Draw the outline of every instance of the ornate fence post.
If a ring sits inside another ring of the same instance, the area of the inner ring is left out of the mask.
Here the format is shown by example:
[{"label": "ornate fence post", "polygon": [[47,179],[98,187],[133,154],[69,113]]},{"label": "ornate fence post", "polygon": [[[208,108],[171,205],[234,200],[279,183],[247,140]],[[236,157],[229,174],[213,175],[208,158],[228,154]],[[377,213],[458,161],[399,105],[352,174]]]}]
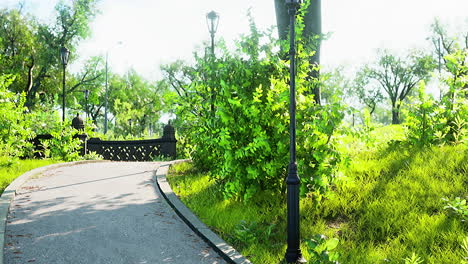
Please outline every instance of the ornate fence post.
[{"label": "ornate fence post", "polygon": [[176,157],[176,143],[177,141],[175,137],[175,131],[174,127],[170,125],[170,123],[164,127],[162,139],[163,141],[161,144],[160,154],[164,156],[166,156],[171,157],[175,159]]},{"label": "ornate fence post", "polygon": [[81,145],[80,154],[82,156],[86,155],[88,153],[87,144],[87,135],[88,134],[84,133],[84,128],[85,128],[83,119],[80,117],[78,113],[77,113],[76,117],[72,119],[72,127],[77,130],[81,132],[81,133],[75,135],[74,138],[79,138],[82,143]]}]

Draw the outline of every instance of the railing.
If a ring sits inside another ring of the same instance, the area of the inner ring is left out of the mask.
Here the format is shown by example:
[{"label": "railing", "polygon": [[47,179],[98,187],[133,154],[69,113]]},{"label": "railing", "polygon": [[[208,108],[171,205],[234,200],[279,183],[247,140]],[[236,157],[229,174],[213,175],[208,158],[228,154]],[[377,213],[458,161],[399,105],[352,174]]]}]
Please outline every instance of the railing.
[{"label": "railing", "polygon": [[[103,156],[104,160],[119,161],[151,161],[162,157],[176,159],[176,146],[175,131],[173,127],[169,125],[165,125],[163,132],[163,137],[158,139],[138,140],[116,141],[105,141],[98,138],[92,138],[88,140],[86,134],[76,135],[83,142],[83,146],[80,152],[82,155],[88,153],[91,151]],[[52,135],[38,135],[33,141],[36,151],[36,155],[42,158],[44,149],[40,140],[51,139]]]},{"label": "railing", "polygon": [[92,138],[87,141],[87,151],[93,151],[103,156],[105,160],[120,161],[151,161],[160,156],[176,158],[176,139],[170,140],[165,138],[144,140],[120,141],[103,141],[98,138]]}]

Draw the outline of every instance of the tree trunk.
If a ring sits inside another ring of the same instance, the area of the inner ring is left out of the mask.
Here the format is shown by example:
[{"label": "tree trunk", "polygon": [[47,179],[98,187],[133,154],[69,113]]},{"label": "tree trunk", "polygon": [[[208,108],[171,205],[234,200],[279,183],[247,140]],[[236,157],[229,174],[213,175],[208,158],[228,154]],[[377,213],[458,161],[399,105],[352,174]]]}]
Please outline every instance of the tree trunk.
[{"label": "tree trunk", "polygon": [[[309,78],[319,80],[320,73],[317,67],[320,63],[320,48],[322,32],[321,19],[321,0],[311,0],[311,2],[307,9],[304,19],[305,26],[302,37],[308,47],[315,51],[315,54],[309,58],[309,60],[311,67],[309,74]],[[284,41],[288,39],[289,23],[289,14],[284,0],[275,0],[275,7],[277,24],[279,39]],[[317,82],[312,91],[317,104],[320,104],[320,84]],[[281,52],[283,57],[287,60],[287,51],[283,50]]]},{"label": "tree trunk", "polygon": [[305,29],[304,27],[303,37],[307,45],[311,50],[315,51],[314,55],[309,58],[309,62],[312,68],[309,73],[310,80],[315,80],[315,84],[313,90],[314,98],[317,104],[321,105],[320,90],[320,82],[318,81],[320,76],[320,71],[318,67],[320,64],[320,51],[322,34],[321,15],[321,0],[311,0],[310,4],[304,17]]},{"label": "tree trunk", "polygon": [[394,107],[392,107],[392,124],[400,124],[401,120],[400,122],[400,112],[398,108]]}]

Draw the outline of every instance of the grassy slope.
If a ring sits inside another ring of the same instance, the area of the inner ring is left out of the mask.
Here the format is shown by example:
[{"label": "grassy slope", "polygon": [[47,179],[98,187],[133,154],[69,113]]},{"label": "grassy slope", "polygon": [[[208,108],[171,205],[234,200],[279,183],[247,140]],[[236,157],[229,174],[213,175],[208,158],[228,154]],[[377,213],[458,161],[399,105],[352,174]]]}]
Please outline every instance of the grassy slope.
[{"label": "grassy slope", "polygon": [[[304,239],[310,238],[315,234],[323,234],[340,239],[340,263],[402,263],[403,258],[409,257],[414,251],[427,263],[459,263],[464,254],[460,246],[463,238],[468,236],[468,225],[443,210],[445,203],[441,198],[463,197],[468,195],[468,150],[466,146],[456,146],[434,147],[430,149],[409,151],[402,148],[379,150],[375,148],[371,150],[365,148],[349,153],[352,157],[351,165],[342,171],[343,176],[338,182],[334,192],[318,208],[307,199],[301,199],[301,234]],[[174,190],[188,206],[208,225],[255,263],[278,263],[285,252],[286,224],[285,197],[273,197],[263,194],[247,204],[223,200],[216,184],[210,181],[207,175],[194,173],[184,174],[190,165],[181,165],[172,170],[177,176],[170,176],[169,180]],[[391,137],[399,137],[394,128],[377,131],[378,139],[386,141]],[[307,258],[307,249],[303,245],[303,250]],[[239,225],[243,219],[245,222],[244,226]]]},{"label": "grassy slope", "polygon": [[18,160],[20,161],[15,161],[11,163],[4,163],[0,164],[0,195],[6,187],[15,179],[19,176],[26,172],[35,168],[59,162],[60,161],[48,160]]}]

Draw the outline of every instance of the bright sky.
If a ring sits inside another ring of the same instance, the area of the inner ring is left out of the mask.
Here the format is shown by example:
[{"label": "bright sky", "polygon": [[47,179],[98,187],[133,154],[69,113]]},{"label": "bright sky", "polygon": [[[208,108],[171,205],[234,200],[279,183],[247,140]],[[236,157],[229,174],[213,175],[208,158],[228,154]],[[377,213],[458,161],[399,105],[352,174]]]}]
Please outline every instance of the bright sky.
[{"label": "bright sky", "polygon": [[[122,74],[131,66],[149,80],[156,80],[160,78],[159,65],[179,59],[190,60],[193,51],[209,38],[205,17],[207,12],[214,10],[220,14],[220,21],[216,37],[223,37],[230,46],[233,40],[240,34],[248,31],[247,10],[250,6],[258,26],[263,29],[276,24],[273,0],[160,0],[101,0],[98,6],[102,13],[91,24],[93,36],[81,44],[79,51],[83,59],[95,55],[109,53],[109,62],[112,69]],[[370,60],[378,48],[386,48],[398,50],[425,46],[425,38],[429,35],[429,27],[435,17],[439,17],[444,22],[453,25],[468,25],[468,0],[322,0],[323,31],[332,33],[331,37],[322,43],[322,63],[326,68],[344,64],[353,67]],[[53,7],[58,0],[23,0],[26,4],[26,9],[45,20],[52,18]],[[15,7],[20,0],[0,0],[0,7]],[[79,69],[79,61],[71,69]],[[123,45],[116,45],[121,41]]]}]

